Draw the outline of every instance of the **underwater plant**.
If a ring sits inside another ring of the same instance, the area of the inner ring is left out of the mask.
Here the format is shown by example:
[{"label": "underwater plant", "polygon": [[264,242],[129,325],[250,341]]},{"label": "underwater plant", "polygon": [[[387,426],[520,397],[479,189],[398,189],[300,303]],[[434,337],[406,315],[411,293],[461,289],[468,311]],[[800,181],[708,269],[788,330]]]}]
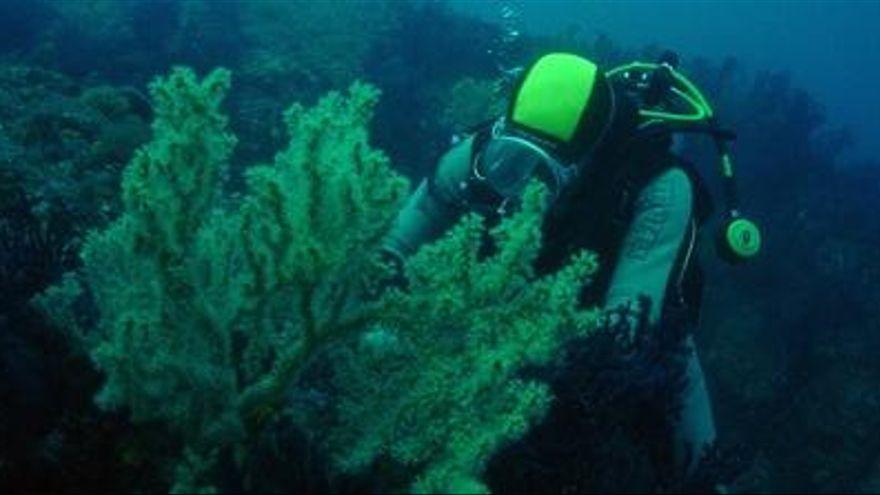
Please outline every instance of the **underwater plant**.
[{"label": "underwater plant", "polygon": [[[345,95],[330,92],[311,110],[295,104],[284,114],[292,141],[271,163],[246,170],[246,188],[240,198],[224,194],[223,181],[235,141],[220,107],[230,84],[230,72],[218,69],[200,81],[191,70],[179,68],[151,85],[155,116],[152,141],[140,148],[123,173],[121,215],[106,228],[91,232],[83,246],[80,282],[92,297],[101,317],[97,327],[80,335],[106,381],[96,400],[105,409],[128,409],[134,423],[161,423],[182,443],[181,451],[170,459],[174,491],[208,491],[220,488],[219,465],[229,459],[243,472],[249,464],[249,450],[274,419],[292,417],[302,429],[322,431],[325,446],[339,472],[357,472],[385,452],[411,471],[407,483],[419,491],[484,490],[479,478],[483,462],[500,443],[522,434],[550,402],[549,387],[514,376],[522,365],[547,362],[567,335],[582,335],[591,328],[594,313],[576,309],[578,287],[596,266],[592,257],[583,252],[559,272],[536,280],[530,266],[539,249],[543,193],[537,185],[527,193],[522,210],[493,229],[497,252],[484,260],[479,256],[483,227],[480,217],[468,217],[446,237],[419,252],[406,264],[407,290],[392,289],[376,298],[376,283],[388,272],[376,253],[407,191],[407,181],[392,171],[384,154],[369,147],[366,126],[379,91],[356,82]],[[305,371],[330,355],[340,358],[327,363],[335,377],[335,422],[308,421],[308,413],[296,411],[295,391]],[[63,295],[81,293],[68,276],[63,287],[47,292],[53,310],[64,322]],[[241,482],[247,488],[248,473],[240,472]]]},{"label": "underwater plant", "polygon": [[413,472],[415,481],[405,490],[420,493],[473,493],[489,491],[480,477],[490,457],[502,444],[517,439],[545,414],[553,398],[548,384],[519,376],[524,367],[553,363],[564,341],[588,334],[595,326],[596,312],[577,308],[577,296],[583,281],[596,269],[595,257],[585,252],[575,255],[569,264],[556,273],[536,279],[532,266],[541,244],[540,220],[543,213],[543,189],[534,187],[526,191],[521,211],[490,230],[498,250],[482,258],[484,220],[475,214],[465,218],[441,240],[418,251],[406,265],[407,292],[393,291],[381,301],[382,319],[353,346],[337,349],[333,360],[335,371],[334,388],[341,392],[333,411],[337,421],[324,439],[337,464],[347,471],[369,466],[379,457],[386,457]]},{"label": "underwater plant", "polygon": [[[124,213],[106,229],[90,234],[82,251],[85,279],[100,311],[101,324],[91,339],[93,359],[108,377],[98,401],[106,407],[127,406],[136,422],[160,420],[184,440],[184,452],[175,472],[175,490],[184,491],[208,487],[220,449],[244,443],[249,426],[277,402],[279,393],[312,351],[332,335],[356,326],[341,320],[353,316],[346,306],[357,279],[350,275],[364,268],[369,241],[382,235],[384,217],[388,217],[405,191],[405,181],[395,178],[381,155],[367,148],[362,124],[377,93],[364,85],[353,86],[350,99],[329,95],[313,113],[295,105],[286,116],[295,139],[273,166],[255,167],[248,171],[248,194],[237,207],[223,208],[222,180],[235,140],[218,108],[229,85],[230,73],[220,70],[199,82],[191,71],[180,69],[150,86],[155,106],[154,139],[137,153],[125,171],[122,185]],[[319,306],[318,302],[334,297],[338,304]]]},{"label": "underwater plant", "polygon": [[88,229],[104,223],[119,211],[119,182],[121,170],[136,148],[151,137],[148,122],[151,117],[149,105],[137,91],[129,87],[84,87],[62,74],[30,66],[2,66],[0,70],[0,175],[3,179],[0,189],[0,210],[19,201],[27,203],[35,220],[44,224],[65,225],[63,241],[75,246]]}]

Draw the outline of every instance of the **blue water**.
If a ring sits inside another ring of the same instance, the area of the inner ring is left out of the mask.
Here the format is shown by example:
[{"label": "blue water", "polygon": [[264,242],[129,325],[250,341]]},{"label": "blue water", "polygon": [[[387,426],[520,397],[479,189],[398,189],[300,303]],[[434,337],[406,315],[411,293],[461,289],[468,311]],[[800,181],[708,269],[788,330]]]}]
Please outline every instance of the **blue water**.
[{"label": "blue water", "polygon": [[700,56],[712,58],[735,57],[753,71],[778,70],[789,72],[797,83],[817,96],[827,110],[829,125],[851,127],[857,143],[849,156],[857,161],[880,156],[880,94],[875,89],[875,83],[880,77],[880,32],[875,28],[880,22],[880,2],[856,0],[752,0],[718,1],[683,0],[655,1],[634,0],[612,1],[604,0],[490,1],[454,0],[450,3],[461,13],[496,22],[503,6],[515,6],[522,31],[549,34],[574,25],[587,36],[606,33],[616,40],[633,45],[656,44],[672,48],[688,56]]}]

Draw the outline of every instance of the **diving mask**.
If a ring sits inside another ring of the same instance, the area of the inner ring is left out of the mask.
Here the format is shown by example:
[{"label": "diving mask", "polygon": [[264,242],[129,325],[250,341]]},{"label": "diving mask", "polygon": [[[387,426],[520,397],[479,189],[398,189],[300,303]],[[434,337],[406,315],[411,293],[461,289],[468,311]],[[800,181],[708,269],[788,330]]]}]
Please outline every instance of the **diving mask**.
[{"label": "diving mask", "polygon": [[515,197],[522,193],[529,181],[533,178],[541,180],[547,187],[552,197],[556,197],[563,188],[577,175],[577,165],[568,164],[557,158],[544,146],[535,142],[536,140],[514,131],[506,130],[502,119],[493,126],[491,138],[487,141],[474,166],[474,174],[477,179],[484,181],[497,193],[506,199]]}]

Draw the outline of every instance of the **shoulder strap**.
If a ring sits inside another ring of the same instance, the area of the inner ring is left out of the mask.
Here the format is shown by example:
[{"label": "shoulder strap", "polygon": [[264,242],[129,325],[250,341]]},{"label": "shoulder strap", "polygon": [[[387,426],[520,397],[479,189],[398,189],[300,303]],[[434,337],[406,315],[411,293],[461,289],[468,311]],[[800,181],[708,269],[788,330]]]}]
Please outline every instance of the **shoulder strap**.
[{"label": "shoulder strap", "polygon": [[694,164],[680,157],[676,156],[677,166],[683,170],[689,177],[693,188],[694,204],[694,216],[698,226],[702,226],[708,219],[714,211],[714,205],[710,191],[705,181],[702,176],[696,169]]}]

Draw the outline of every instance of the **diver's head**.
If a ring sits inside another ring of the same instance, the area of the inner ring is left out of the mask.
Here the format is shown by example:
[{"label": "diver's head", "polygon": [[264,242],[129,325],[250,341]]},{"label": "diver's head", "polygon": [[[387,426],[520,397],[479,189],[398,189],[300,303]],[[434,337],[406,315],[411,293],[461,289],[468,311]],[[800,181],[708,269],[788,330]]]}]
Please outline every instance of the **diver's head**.
[{"label": "diver's head", "polygon": [[599,148],[607,141],[614,124],[617,104],[613,89],[595,63],[575,55],[563,53],[552,53],[542,57],[525,71],[511,98],[505,117],[494,124],[491,137],[485,144],[476,163],[475,172],[490,183],[497,192],[506,197],[518,194],[533,176],[545,181],[553,194],[557,193],[588,163]]}]

